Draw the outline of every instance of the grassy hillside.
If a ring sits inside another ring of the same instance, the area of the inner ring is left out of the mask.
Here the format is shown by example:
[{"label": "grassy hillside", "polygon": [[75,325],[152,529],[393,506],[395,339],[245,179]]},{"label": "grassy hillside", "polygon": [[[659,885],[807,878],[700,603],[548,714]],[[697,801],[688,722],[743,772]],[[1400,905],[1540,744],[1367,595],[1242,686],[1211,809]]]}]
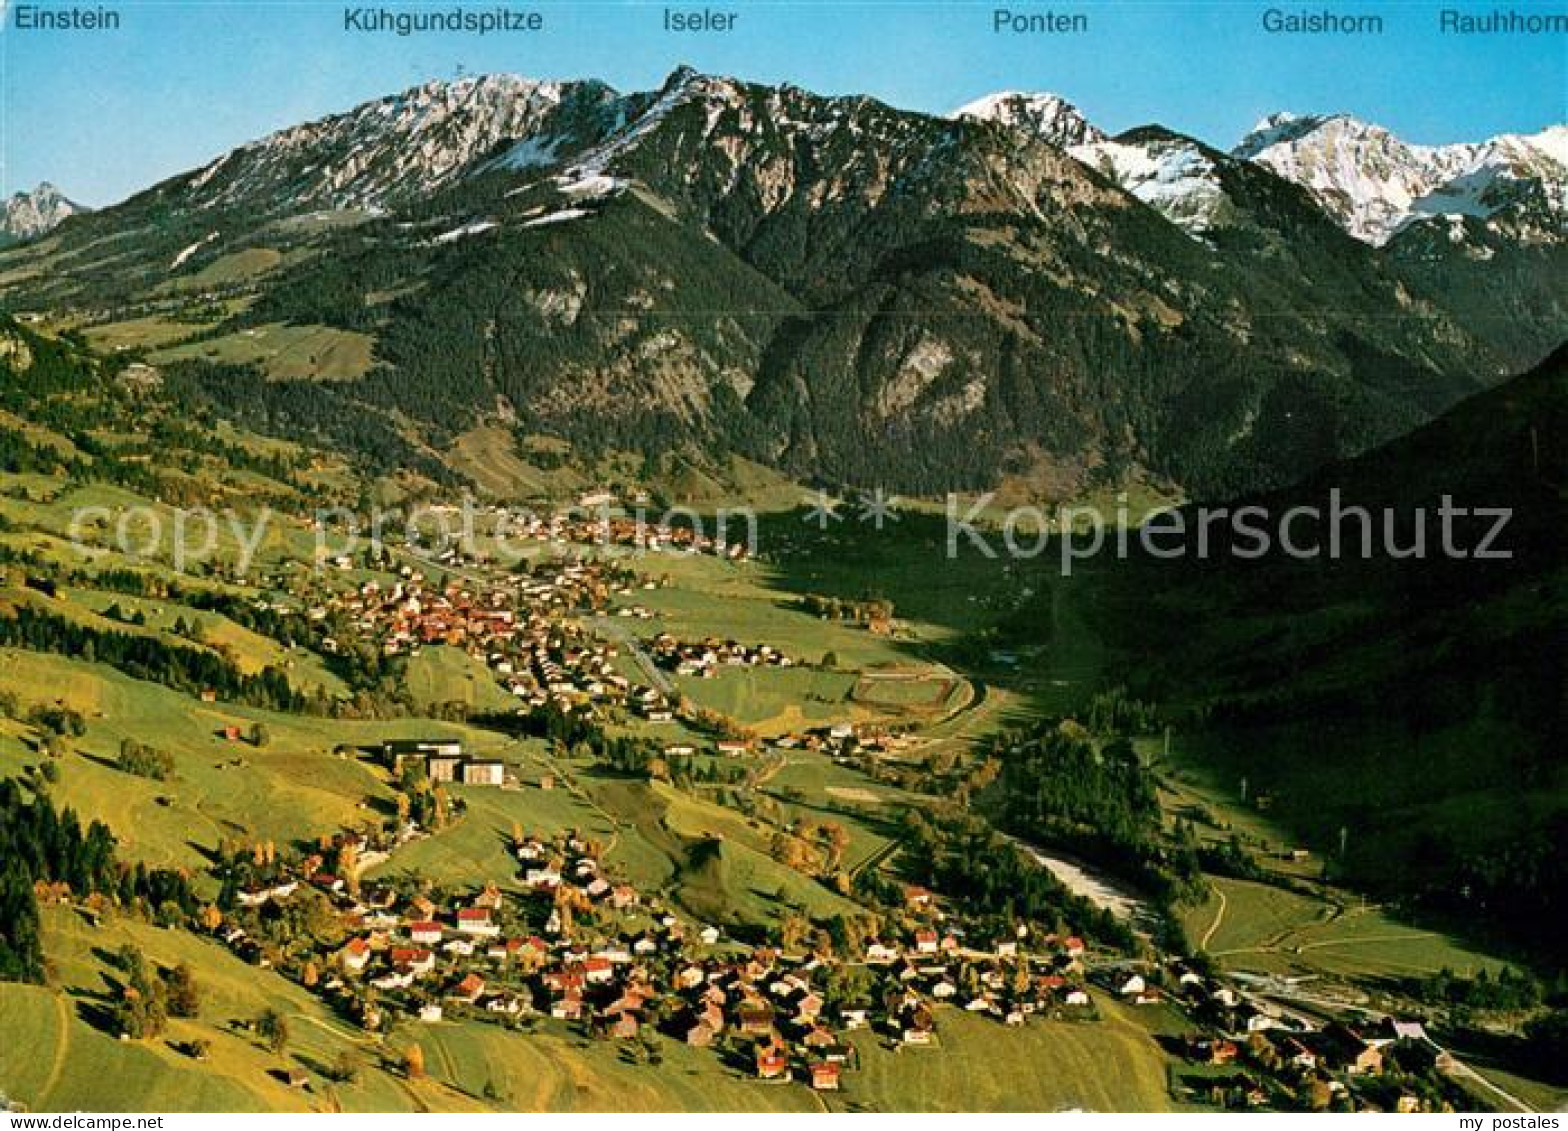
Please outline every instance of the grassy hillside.
[{"label": "grassy hillside", "polygon": [[[358,722],[306,718],[221,704],[201,704],[169,690],[129,678],[102,666],[44,654],[0,650],[0,681],[26,705],[60,703],[84,714],[88,728],[63,762],[57,796],[87,816],[103,819],[137,858],[196,867],[220,837],[245,829],[280,842],[317,836],[324,830],[358,827],[373,814],[361,805],[388,797],[382,774],[361,751],[378,747],[385,738],[418,736],[436,729],[462,737],[469,749],[510,757],[507,739],[457,725],[408,719],[383,722]],[[174,759],[174,778],[160,782],[125,774],[112,765],[126,737],[166,750]],[[0,767],[9,774],[38,761],[38,754],[18,740],[0,742]],[[225,727],[238,726],[244,737],[256,722],[267,728],[269,739],[264,747],[224,738]],[[339,757],[339,746],[355,752]]]},{"label": "grassy hillside", "polygon": [[[1556,422],[1558,382],[1526,381],[1342,475],[1370,498],[1424,498],[1451,485],[1523,506],[1521,556],[1505,570],[1414,576],[1377,561],[1338,571],[1279,563],[1156,574],[1150,562],[1055,579],[1052,561],[943,560],[940,520],[909,512],[882,538],[846,525],[818,532],[794,514],[772,515],[760,560],[618,554],[635,573],[615,603],[647,606],[652,618],[560,613],[569,626],[620,644],[620,670],[646,681],[629,634],[768,643],[802,664],[738,669],[683,685],[692,701],[773,734],[842,721],[893,720],[916,732],[885,756],[800,742],[731,759],[701,752],[675,773],[665,742],[709,743],[703,720],[652,725],[603,700],[604,731],[546,710],[522,720],[484,661],[447,645],[387,663],[378,610],[356,614],[360,582],[395,583],[391,566],[314,572],[310,505],[355,501],[372,487],[337,460],[239,430],[184,428],[169,404],[148,402],[149,435],[132,428],[142,403],[89,363],[0,390],[26,437],[7,450],[28,468],[0,481],[0,613],[17,647],[0,649],[0,776],[112,832],[120,861],[181,869],[179,914],[198,917],[226,870],[237,882],[280,848],[291,867],[338,831],[389,830],[367,879],[454,899],[488,881],[517,896],[516,834],[586,837],[611,878],[629,880],[643,897],[632,931],[667,909],[688,928],[712,923],[725,937],[707,956],[876,913],[879,933],[913,934],[905,881],[931,886],[956,933],[982,948],[1026,915],[1034,936],[1083,932],[1099,979],[1121,934],[1061,897],[1025,858],[993,840],[968,790],[997,767],[974,758],[1010,751],[992,738],[1108,680],[1141,681],[1178,724],[1167,755],[1158,736],[1137,738],[1162,787],[1147,819],[1174,837],[1172,815],[1207,808],[1206,848],[1237,828],[1264,859],[1281,821],[1315,850],[1275,886],[1222,878],[1208,902],[1183,910],[1188,935],[1227,971],[1270,971],[1366,982],[1490,961],[1385,909],[1355,906],[1311,875],[1326,858],[1333,873],[1373,885],[1388,867],[1406,867],[1428,896],[1456,883],[1414,833],[1442,832],[1458,864],[1524,864],[1512,887],[1479,891],[1556,899],[1545,857],[1518,853],[1561,809],[1560,757],[1550,745],[1547,635],[1560,626],[1555,528],[1562,459],[1529,428]],[[386,1039],[365,1035],[328,1010],[294,951],[261,952],[274,967],[249,966],[202,931],[153,928],[179,916],[92,888],[113,910],[44,906],[41,955],[19,971],[44,987],[0,986],[0,1087],[32,1107],[420,1110],[934,1110],[1168,1107],[1173,1059],[1159,1041],[1204,1021],[1173,1006],[1134,1009],[1101,999],[1098,1020],[1005,1026],[939,1006],[938,1050],[896,1050],[864,1032],[841,1096],[758,1082],[714,1056],[663,1040],[660,1057],[537,1017],[510,1027],[469,1017],[426,1025],[399,1011]],[[265,499],[279,507],[254,577],[238,578],[232,540],[192,576],[166,552],[82,554],[68,542],[75,507],[108,507],[98,539],[125,508]],[[156,1038],[110,1041],[106,1005],[121,998],[118,949],[195,970],[203,1007]],[[443,786],[439,806],[417,781],[403,782],[406,826],[376,750],[385,739],[435,735],[506,764],[505,788]],[[184,652],[220,658],[244,675],[281,672],[282,694],[257,696],[239,682],[186,678]],[[287,1016],[292,1037],[283,1053],[265,1051],[246,1023],[264,1008]],[[801,597],[893,602],[892,624],[833,619],[844,607]],[[30,924],[41,873],[29,873],[9,921]],[[995,635],[995,624],[1022,609],[1030,615],[1019,647]],[[410,1045],[423,1049],[429,1076],[411,1080],[396,1065]],[[480,558],[452,568],[476,587],[501,578]],[[351,1053],[359,1078],[332,1084],[324,1071]],[[1116,816],[1102,804],[1081,830],[1086,841]],[[860,971],[858,943],[844,940],[838,958]],[[289,1070],[311,1076],[308,1088],[285,1086]]]},{"label": "grassy hillside", "polygon": [[[943,1009],[941,1049],[896,1051],[863,1034],[857,1043],[862,1065],[840,1095],[822,1099],[797,1086],[760,1082],[717,1061],[711,1053],[664,1040],[662,1065],[636,1064],[552,1021],[525,1035],[479,1021],[409,1024],[385,1040],[354,1032],[299,988],[187,933],[118,920],[95,926],[71,910],[46,911],[47,944],[58,973],[56,988],[0,984],[0,1076],[12,1098],[35,1110],[289,1110],[738,1111],[865,1110],[869,1111],[1048,1110],[1162,1110],[1168,1107],[1165,1058],[1142,1022],[1111,1002],[1105,1024],[1042,1023],[1010,1031],[951,1009]],[[162,1039],[152,1042],[118,1042],[95,1027],[95,1006],[119,976],[111,957],[124,944],[133,944],[165,968],[184,961],[194,970],[203,1001],[197,1019],[175,1020]],[[285,1014],[292,1036],[282,1056],[270,1053],[240,1027],[268,1007]],[[429,1077],[412,1082],[391,1066],[412,1043],[423,1048]],[[346,1052],[362,1066],[356,1082],[332,1082],[321,1073]],[[311,1078],[308,1089],[290,1089],[273,1073],[298,1070]],[[181,1050],[187,1041],[210,1041],[209,1059],[200,1063]]]},{"label": "grassy hillside", "polygon": [[[0,1043],[0,1073],[11,1096],[37,1110],[304,1110],[322,1105],[320,1085],[314,1095],[293,1090],[271,1075],[277,1069],[329,1063],[348,1047],[375,1056],[305,992],[278,977],[245,964],[220,947],[182,931],[160,930],[127,919],[95,926],[73,912],[54,908],[46,913],[46,945],[57,972],[57,988],[0,985],[7,1040]],[[164,1038],[154,1042],[121,1042],[99,1029],[96,1009],[120,974],[109,959],[121,945],[134,944],[160,965],[190,964],[203,995],[198,1018],[173,1021]],[[369,1072],[361,1084],[337,1089],[344,1107],[374,1110],[417,1108],[411,1096],[383,1073]],[[270,1007],[288,1016],[293,1038],[284,1058],[271,1055],[235,1026]],[[201,1064],[176,1047],[197,1038],[212,1042],[211,1060]]]},{"label": "grassy hillside", "polygon": [[1429,975],[1445,968],[1474,975],[1484,969],[1496,974],[1501,964],[1436,932],[1413,927],[1366,903],[1342,908],[1310,895],[1263,883],[1215,877],[1207,900],[1185,910],[1187,936],[1201,943],[1213,958],[1229,968],[1299,977],[1397,978]]},{"label": "grassy hillside", "polygon": [[863,1068],[841,1100],[848,1110],[893,1111],[997,1111],[1040,1112],[1080,1109],[1092,1111],[1165,1111],[1173,1106],[1167,1090],[1166,1060],[1145,1026],[1133,1020],[1124,1006],[1102,1002],[1108,1014],[1104,1023],[1047,1022],[999,1034],[994,1025],[952,1009],[942,1011],[941,1049],[889,1049],[870,1039],[857,1041]]}]

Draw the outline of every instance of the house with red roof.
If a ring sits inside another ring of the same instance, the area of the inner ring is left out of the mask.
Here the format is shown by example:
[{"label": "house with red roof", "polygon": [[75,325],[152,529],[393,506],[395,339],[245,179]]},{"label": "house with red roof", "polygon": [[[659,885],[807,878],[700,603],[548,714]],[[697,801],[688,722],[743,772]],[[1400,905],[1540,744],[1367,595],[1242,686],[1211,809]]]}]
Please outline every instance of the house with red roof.
[{"label": "house with red roof", "polygon": [[777,1079],[787,1076],[789,1069],[788,1059],[781,1048],[774,1046],[759,1046],[756,1056],[756,1068],[759,1079]]},{"label": "house with red roof", "polygon": [[363,971],[367,965],[371,956],[371,948],[368,942],[362,938],[354,938],[349,941],[340,952],[340,961],[344,969],[357,973]]},{"label": "house with red roof", "polygon": [[418,976],[428,974],[434,970],[436,961],[434,952],[425,948],[411,947],[409,948],[393,948],[389,956],[394,967],[401,972]]},{"label": "house with red roof", "polygon": [[486,984],[483,978],[474,973],[470,973],[455,986],[450,993],[451,997],[473,1004],[477,1002],[484,992]]},{"label": "house with red roof", "polygon": [[460,908],[456,914],[457,930],[468,934],[492,937],[500,934],[500,926],[494,922],[491,909],[482,907]]}]

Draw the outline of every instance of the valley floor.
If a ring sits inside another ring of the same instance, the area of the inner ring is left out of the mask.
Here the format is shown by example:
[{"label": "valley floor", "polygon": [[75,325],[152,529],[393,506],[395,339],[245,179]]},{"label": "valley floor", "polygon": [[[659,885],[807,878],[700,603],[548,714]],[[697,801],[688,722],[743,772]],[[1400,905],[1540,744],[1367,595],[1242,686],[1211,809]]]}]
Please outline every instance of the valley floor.
[{"label": "valley floor", "polygon": [[[83,719],[46,792],[60,805],[108,824],[126,858],[187,871],[204,900],[218,897],[213,855],[232,840],[308,847],[330,833],[387,823],[408,789],[381,761],[383,744],[438,734],[504,766],[504,787],[445,786],[457,818],[407,837],[363,874],[366,883],[528,895],[514,855],[519,836],[580,837],[599,845],[605,865],[692,924],[719,923],[742,937],[767,938],[796,917],[819,923],[868,912],[853,884],[868,875],[901,884],[907,818],[940,810],[947,786],[996,752],[999,739],[1082,698],[1106,676],[1092,612],[1045,565],[1024,575],[967,559],[935,577],[915,553],[916,533],[893,568],[879,569],[839,539],[757,562],[695,556],[612,556],[603,576],[616,595],[582,618],[581,646],[538,651],[539,679],[479,648],[433,638],[411,651],[401,679],[414,713],[381,721],[298,714],[195,696],[82,657],[0,647],[4,686],[22,705],[67,707]],[[1209,1104],[1210,1066],[1192,1062],[1197,1021],[1174,1001],[1139,1007],[1114,990],[1118,962],[1102,955],[1089,964],[1094,1020],[1034,1017],[1016,1027],[937,1004],[933,1047],[900,1046],[883,1033],[849,1033],[854,1060],[840,1091],[816,1092],[796,1081],[763,1081],[710,1052],[664,1038],[654,1059],[544,1016],[522,1033],[461,1011],[436,1022],[399,1017],[388,1032],[365,1032],[296,981],[242,959],[211,937],[68,905],[44,908],[48,986],[0,985],[0,1090],[30,1109],[324,1110],[1160,1110]],[[1199,807],[1245,837],[1267,873],[1250,881],[1208,876],[1209,896],[1180,912],[1186,936],[1250,997],[1313,1023],[1397,1014],[1409,1006],[1397,981],[1452,970],[1500,970],[1502,963],[1318,882],[1310,864],[1280,860],[1281,831],[1182,760],[1141,738],[1168,822]],[[347,687],[331,654],[278,642],[208,611],[198,632],[175,624],[198,614],[166,599],[124,597],[85,579],[47,599],[12,575],[0,595],[12,607],[39,606],[90,627],[112,626],[184,648],[191,639],[257,670],[280,663],[298,687],[331,696]],[[605,733],[662,748],[668,768],[640,777],[584,760],[568,741],[491,729],[518,701],[607,643],[619,646],[595,678],[656,691],[648,704],[680,704],[678,718],[617,707]],[[129,944],[163,967],[186,963],[204,988],[201,1012],[147,1041],[115,1040],[107,1011],[121,990],[115,954]],[[1028,847],[1034,861],[1091,902],[1152,931],[1157,916],[1140,892],[1069,851]],[[964,646],[1048,585],[1052,644],[1019,661]],[[350,568],[329,587],[276,592],[279,605],[351,610],[367,624],[380,615],[364,595],[409,579],[403,570]],[[1555,1106],[1564,1093],[1470,1057],[1478,1101],[1508,1108]],[[870,577],[899,613],[891,628],[807,615],[803,595],[863,593]],[[39,729],[21,712],[0,722],[0,775],[37,780]],[[824,821],[838,828],[844,883],[791,857],[788,839]],[[52,548],[55,504],[8,501],[3,508],[32,529],[4,537]],[[126,773],[120,760],[128,741],[153,745],[173,760],[167,780]],[[249,1021],[269,1009],[288,1019],[290,1043],[282,1056],[262,1047]],[[520,584],[480,563],[444,564],[475,587]],[[745,736],[744,751],[725,753],[710,728],[715,717]],[[352,1079],[330,1079],[345,1057],[357,1066]],[[409,1047],[422,1050],[421,1073],[403,1065]],[[723,845],[698,868],[694,845]],[[737,662],[699,663],[689,657],[714,651]],[[638,583],[613,574],[630,563]]]}]

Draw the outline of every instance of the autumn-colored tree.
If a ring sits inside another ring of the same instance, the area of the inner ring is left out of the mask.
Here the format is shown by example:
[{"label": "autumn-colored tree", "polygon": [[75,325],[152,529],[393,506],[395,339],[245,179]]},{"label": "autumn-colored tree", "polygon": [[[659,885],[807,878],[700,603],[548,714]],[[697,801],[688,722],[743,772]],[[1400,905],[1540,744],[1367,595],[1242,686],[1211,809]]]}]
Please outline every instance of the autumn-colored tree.
[{"label": "autumn-colored tree", "polygon": [[359,862],[357,846],[351,842],[341,846],[338,852],[337,870],[339,874],[344,881],[349,894],[357,896],[359,891]]},{"label": "autumn-colored tree", "polygon": [[173,1017],[192,1018],[198,1015],[200,994],[194,975],[188,965],[182,962],[174,967],[165,978],[167,994],[168,1011]]},{"label": "autumn-colored tree", "polygon": [[793,953],[800,950],[811,932],[811,922],[803,916],[792,914],[784,917],[780,925],[780,935],[781,945],[785,951]]},{"label": "autumn-colored tree", "polygon": [[821,837],[828,844],[828,861],[827,866],[830,870],[839,867],[850,844],[850,838],[846,828],[835,822],[827,821],[822,823],[819,831]]},{"label": "autumn-colored tree", "polygon": [[816,861],[810,847],[802,840],[781,831],[774,834],[770,843],[770,853],[774,859],[792,869],[805,872],[813,872]]},{"label": "autumn-colored tree", "polygon": [[357,1081],[360,1075],[361,1065],[359,1058],[353,1050],[345,1049],[339,1052],[326,1074],[333,1080],[344,1083],[353,1083]]},{"label": "autumn-colored tree", "polygon": [[415,1080],[423,1078],[425,1074],[425,1058],[421,1046],[415,1044],[410,1046],[404,1051],[402,1067],[405,1075],[408,1079]]}]

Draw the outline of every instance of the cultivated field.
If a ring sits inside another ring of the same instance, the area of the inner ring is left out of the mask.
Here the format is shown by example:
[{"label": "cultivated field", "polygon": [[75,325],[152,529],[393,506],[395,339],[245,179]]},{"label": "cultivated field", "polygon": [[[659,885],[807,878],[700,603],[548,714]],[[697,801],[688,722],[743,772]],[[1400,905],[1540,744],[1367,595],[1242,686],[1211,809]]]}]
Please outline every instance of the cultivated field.
[{"label": "cultivated field", "polygon": [[857,1033],[862,1067],[843,1096],[832,1105],[849,1110],[898,1111],[1018,1111],[1045,1112],[1078,1109],[1094,1111],[1168,1111],[1173,1105],[1167,1090],[1166,1059],[1147,1030],[1122,1007],[1102,1002],[1107,1019],[1100,1023],[1039,1022],[1011,1032],[952,1008],[940,1011],[940,1049],[888,1049],[875,1038]]},{"label": "cultivated field", "polygon": [[1439,934],[1398,921],[1376,907],[1356,903],[1346,906],[1264,884],[1211,876],[1212,894],[1204,904],[1187,912],[1184,917],[1189,935],[1227,968],[1288,975],[1315,974],[1327,976],[1408,977],[1435,973],[1446,967],[1461,973],[1496,972],[1502,965]]},{"label": "cultivated field", "polygon": [[153,365],[198,358],[218,363],[236,365],[259,364],[270,378],[280,380],[348,380],[363,376],[373,365],[374,339],[360,333],[321,326],[298,326],[269,323],[261,326],[239,330],[221,337],[165,348],[148,355]]}]

